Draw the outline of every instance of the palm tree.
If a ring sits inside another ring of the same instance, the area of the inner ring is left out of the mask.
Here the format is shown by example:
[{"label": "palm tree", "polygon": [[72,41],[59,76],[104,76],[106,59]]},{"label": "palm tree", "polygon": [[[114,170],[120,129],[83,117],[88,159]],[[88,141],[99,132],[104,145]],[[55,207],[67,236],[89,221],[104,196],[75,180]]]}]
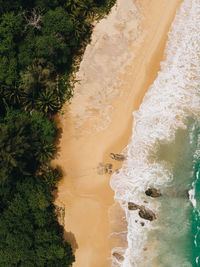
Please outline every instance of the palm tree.
[{"label": "palm tree", "polygon": [[40,96],[41,98],[41,93],[45,91],[46,89],[55,88],[56,86],[56,80],[55,82],[56,74],[55,69],[53,64],[49,63],[48,63],[43,59],[36,59],[31,66],[29,66],[26,72],[21,74],[22,81],[21,88],[23,92],[23,105],[24,105],[26,109],[31,110],[35,108],[36,108],[36,101]]},{"label": "palm tree", "polygon": [[29,128],[30,130],[30,123],[24,118],[20,117],[16,120],[11,122],[5,122],[0,124],[0,175],[1,179],[0,180],[0,184],[2,184],[9,180],[13,174],[17,175],[18,174],[24,174],[28,175],[29,173],[27,170],[31,168],[28,165],[28,160],[32,161],[33,155],[32,147],[29,141],[30,141],[29,137],[30,133]]},{"label": "palm tree", "polygon": [[16,84],[11,87],[4,87],[4,96],[8,103],[13,106],[15,107],[19,107],[21,103],[22,99],[22,92],[21,88],[17,85]]},{"label": "palm tree", "polygon": [[66,7],[70,12],[70,14],[76,14],[77,11],[80,11],[80,9],[87,9],[87,3],[86,5],[85,1],[79,0],[68,0],[65,5]]},{"label": "palm tree", "polygon": [[0,112],[1,114],[5,114],[7,108],[10,106],[17,108],[19,108],[21,104],[22,98],[22,93],[19,87],[16,84],[12,86],[2,85],[0,88]]},{"label": "palm tree", "polygon": [[56,185],[58,182],[62,177],[62,173],[58,166],[54,169],[53,168],[49,168],[49,169],[44,171],[42,174],[42,178],[44,182],[48,185],[51,191],[56,189]]},{"label": "palm tree", "polygon": [[61,106],[60,100],[57,94],[56,90],[51,90],[46,89],[46,90],[40,93],[38,98],[36,101],[36,106],[35,104],[36,109],[47,114],[52,113],[50,114],[55,114],[59,109],[60,111],[62,104]]},{"label": "palm tree", "polygon": [[56,150],[56,148],[54,144],[50,143],[48,143],[42,142],[38,147],[35,155],[37,160],[38,161],[42,164],[46,163],[47,162],[52,158],[54,153]]}]

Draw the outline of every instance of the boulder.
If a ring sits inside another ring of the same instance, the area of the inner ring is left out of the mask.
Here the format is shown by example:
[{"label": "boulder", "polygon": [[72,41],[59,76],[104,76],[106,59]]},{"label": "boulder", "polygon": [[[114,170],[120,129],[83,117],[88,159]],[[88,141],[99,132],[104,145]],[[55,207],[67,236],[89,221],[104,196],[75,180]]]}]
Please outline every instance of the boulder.
[{"label": "boulder", "polygon": [[154,212],[147,208],[146,208],[142,205],[138,205],[132,202],[128,202],[128,209],[131,210],[139,210],[139,213],[138,213],[140,217],[146,220],[152,221],[156,219],[156,216]]},{"label": "boulder", "polygon": [[120,262],[122,262],[124,260],[124,256],[123,256],[120,254],[116,252],[115,251],[112,255]]},{"label": "boulder", "polygon": [[148,188],[145,192],[146,195],[149,196],[154,197],[152,198],[160,197],[162,195],[159,190],[158,190],[155,188]]},{"label": "boulder", "polygon": [[131,210],[135,210],[140,209],[140,205],[138,205],[132,202],[128,202],[128,209]]},{"label": "boulder", "polygon": [[140,217],[146,220],[152,221],[156,219],[156,216],[154,212],[148,209],[143,206],[140,207],[139,215]]},{"label": "boulder", "polygon": [[120,161],[124,161],[125,160],[125,156],[121,154],[118,154],[110,153],[110,157],[115,160]]}]

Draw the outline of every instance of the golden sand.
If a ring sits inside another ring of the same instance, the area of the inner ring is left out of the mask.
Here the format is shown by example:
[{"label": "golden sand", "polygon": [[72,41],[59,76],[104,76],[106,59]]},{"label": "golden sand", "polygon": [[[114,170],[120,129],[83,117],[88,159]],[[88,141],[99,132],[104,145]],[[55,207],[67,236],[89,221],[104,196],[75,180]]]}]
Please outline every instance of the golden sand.
[{"label": "golden sand", "polygon": [[[114,171],[121,166],[121,163],[113,160],[109,157],[109,152],[120,153],[124,147],[128,144],[131,133],[133,116],[132,118],[132,112],[138,109],[146,92],[155,79],[160,68],[160,63],[163,59],[165,46],[169,29],[175,15],[177,9],[182,0],[139,0],[138,4],[143,15],[142,25],[143,33],[145,33],[143,41],[137,46],[133,46],[134,42],[130,44],[131,48],[130,53],[133,53],[135,57],[123,73],[119,74],[120,80],[125,82],[118,88],[122,94],[112,99],[113,110],[110,110],[110,117],[111,121],[104,130],[97,131],[93,128],[90,119],[85,120],[81,126],[77,127],[77,109],[80,110],[81,103],[85,104],[79,95],[79,101],[72,102],[72,106],[66,105],[64,115],[60,115],[60,124],[62,128],[62,135],[60,141],[58,154],[54,164],[59,164],[64,169],[64,177],[59,186],[58,193],[57,204],[65,207],[65,215],[64,222],[66,231],[65,236],[68,241],[71,242],[75,253],[76,261],[73,267],[106,267],[111,266],[110,256],[111,250],[114,244],[113,238],[110,238],[110,232],[114,229],[109,220],[109,210],[114,202],[114,194],[109,185],[110,174],[105,173],[105,164],[109,163],[113,164],[112,169]],[[95,120],[98,121],[98,117],[102,118],[98,108],[95,115]],[[86,129],[91,129],[87,134]],[[72,115],[74,110],[76,116]],[[120,43],[116,44],[116,46],[120,46]],[[91,78],[95,80],[95,75]],[[101,167],[98,163],[103,163]],[[100,174],[103,170],[104,174]]]}]

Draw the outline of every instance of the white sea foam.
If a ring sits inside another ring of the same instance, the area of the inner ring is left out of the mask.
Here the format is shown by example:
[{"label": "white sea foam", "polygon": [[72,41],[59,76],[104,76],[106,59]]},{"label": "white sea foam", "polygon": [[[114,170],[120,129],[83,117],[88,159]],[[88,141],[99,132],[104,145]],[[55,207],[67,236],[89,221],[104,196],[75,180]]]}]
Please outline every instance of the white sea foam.
[{"label": "white sea foam", "polygon": [[[177,128],[185,129],[187,116],[191,116],[199,118],[200,96],[200,37],[199,33],[200,25],[200,0],[184,0],[180,8],[177,13],[168,36],[169,36],[165,52],[165,59],[161,64],[161,70],[158,74],[157,78],[149,89],[138,111],[133,113],[134,117],[133,130],[132,136],[130,142],[125,151],[127,155],[127,159],[120,171],[112,176],[111,181],[111,186],[115,192],[115,199],[120,202],[125,211],[128,224],[128,232],[127,236],[128,246],[124,254],[124,261],[119,265],[124,267],[137,266],[152,266],[149,259],[145,259],[143,249],[146,242],[148,232],[156,226],[156,222],[151,222],[145,221],[145,226],[141,227],[135,220],[141,221],[137,211],[129,211],[126,204],[130,201],[139,204],[144,204],[145,196],[144,191],[150,186],[154,186],[160,188],[172,178],[172,174],[170,168],[165,161],[161,162],[157,160],[156,155],[160,144],[173,142]],[[147,207],[157,213],[159,208],[158,203],[148,201]]]},{"label": "white sea foam", "polygon": [[[194,208],[196,208],[196,204],[195,193],[195,189],[194,188],[190,190],[189,190],[188,194],[189,192],[189,198],[191,202],[192,203]],[[194,183],[191,185],[194,186]]]}]

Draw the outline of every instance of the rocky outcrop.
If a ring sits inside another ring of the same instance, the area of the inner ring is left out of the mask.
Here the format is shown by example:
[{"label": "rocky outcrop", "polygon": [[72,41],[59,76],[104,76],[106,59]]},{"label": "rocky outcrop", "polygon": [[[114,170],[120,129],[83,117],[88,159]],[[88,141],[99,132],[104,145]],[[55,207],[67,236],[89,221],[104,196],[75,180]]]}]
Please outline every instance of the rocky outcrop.
[{"label": "rocky outcrop", "polygon": [[123,256],[120,254],[116,252],[115,251],[112,255],[120,262],[122,262],[124,260],[124,256]]},{"label": "rocky outcrop", "polygon": [[145,192],[146,195],[149,196],[150,196],[154,198],[162,196],[162,195],[159,190],[158,190],[155,188],[148,188]]},{"label": "rocky outcrop", "polygon": [[110,163],[106,163],[106,164],[102,162],[101,161],[97,167],[97,172],[99,175],[103,175],[109,173],[107,174],[112,174],[112,169],[113,165]]},{"label": "rocky outcrop", "polygon": [[141,206],[136,204],[132,202],[128,202],[128,209],[131,210],[135,210],[140,209]]},{"label": "rocky outcrop", "polygon": [[123,155],[121,154],[118,154],[110,153],[110,157],[115,160],[119,161],[123,161],[127,158]]},{"label": "rocky outcrop", "polygon": [[152,221],[156,219],[156,216],[154,212],[149,209],[148,209],[143,206],[140,208],[139,215],[140,217],[146,220]]},{"label": "rocky outcrop", "polygon": [[146,220],[152,221],[156,219],[156,216],[154,212],[142,205],[138,205],[132,202],[128,202],[128,209],[131,210],[139,210],[139,213],[138,213],[140,217]]}]

